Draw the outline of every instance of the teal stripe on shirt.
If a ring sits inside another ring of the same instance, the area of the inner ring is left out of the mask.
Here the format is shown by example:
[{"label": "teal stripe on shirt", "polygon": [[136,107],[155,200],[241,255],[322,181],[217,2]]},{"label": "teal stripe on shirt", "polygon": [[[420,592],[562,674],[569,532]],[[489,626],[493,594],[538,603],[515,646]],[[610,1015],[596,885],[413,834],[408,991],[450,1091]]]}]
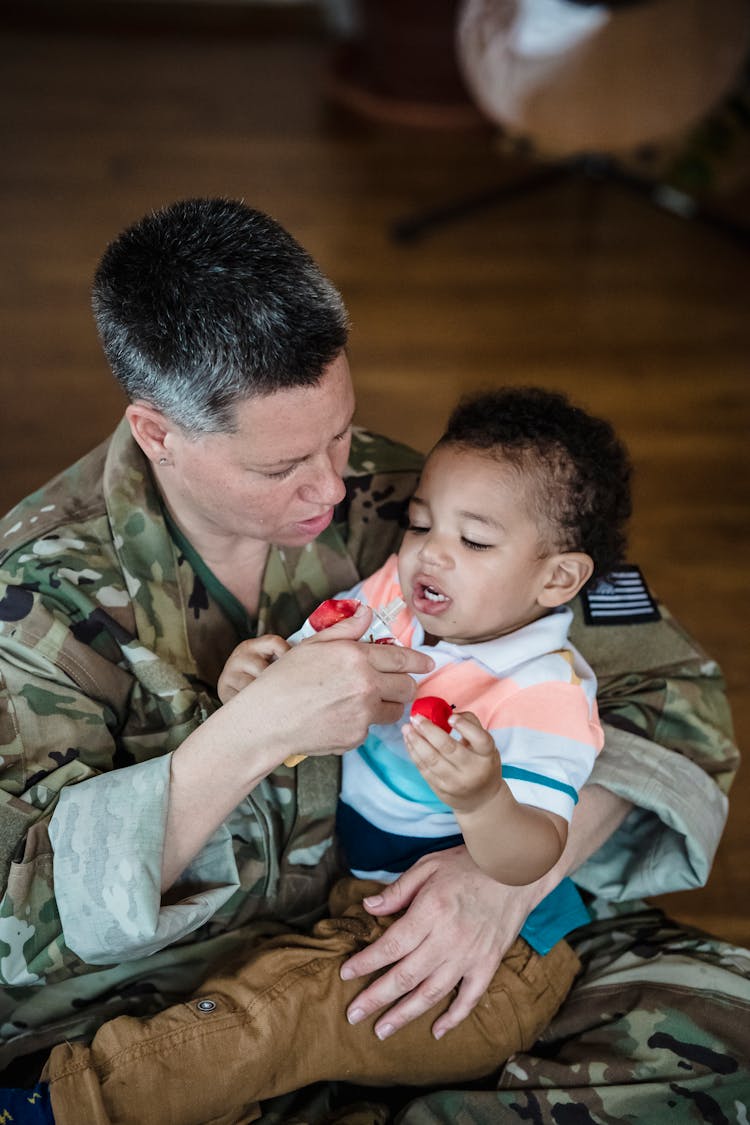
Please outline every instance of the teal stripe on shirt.
[{"label": "teal stripe on shirt", "polygon": [[432,812],[450,812],[451,808],[439,799],[410,759],[402,759],[378,738],[371,729],[365,743],[356,750],[376,776],[392,791],[403,799],[419,803]]},{"label": "teal stripe on shirt", "polygon": [[518,767],[503,765],[502,770],[504,778],[511,778],[536,784],[562,792],[570,797],[574,803],[578,803],[578,794],[572,786],[560,781],[535,772]]},{"label": "teal stripe on shirt", "polygon": [[[439,799],[411,761],[402,759],[392,752],[370,731],[366,743],[359,747],[359,753],[375,775],[402,798],[423,803],[430,811],[450,811],[448,806]],[[511,778],[543,786],[563,793],[570,797],[574,804],[578,802],[578,794],[573,786],[534,771],[510,765],[502,765],[503,778]]]}]

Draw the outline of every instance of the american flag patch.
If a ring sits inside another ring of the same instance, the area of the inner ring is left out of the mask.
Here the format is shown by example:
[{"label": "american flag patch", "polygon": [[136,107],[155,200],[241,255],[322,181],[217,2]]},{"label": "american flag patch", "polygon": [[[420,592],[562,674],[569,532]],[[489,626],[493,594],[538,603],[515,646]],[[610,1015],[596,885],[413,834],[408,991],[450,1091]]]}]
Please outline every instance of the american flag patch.
[{"label": "american flag patch", "polygon": [[647,586],[639,567],[632,565],[624,565],[613,572],[608,578],[592,588],[583,592],[582,597],[585,621],[590,625],[634,624],[658,621],[661,617],[658,607]]}]

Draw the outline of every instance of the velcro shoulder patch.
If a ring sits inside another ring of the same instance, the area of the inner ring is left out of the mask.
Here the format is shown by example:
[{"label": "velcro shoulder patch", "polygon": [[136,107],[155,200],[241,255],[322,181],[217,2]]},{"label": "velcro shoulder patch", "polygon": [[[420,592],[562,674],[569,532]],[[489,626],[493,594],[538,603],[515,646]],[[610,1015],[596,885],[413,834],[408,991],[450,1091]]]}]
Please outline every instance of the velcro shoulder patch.
[{"label": "velcro shoulder patch", "polygon": [[617,569],[608,578],[592,588],[583,592],[582,599],[585,620],[588,625],[625,625],[659,621],[661,617],[658,607],[646,584],[639,566],[627,564]]}]

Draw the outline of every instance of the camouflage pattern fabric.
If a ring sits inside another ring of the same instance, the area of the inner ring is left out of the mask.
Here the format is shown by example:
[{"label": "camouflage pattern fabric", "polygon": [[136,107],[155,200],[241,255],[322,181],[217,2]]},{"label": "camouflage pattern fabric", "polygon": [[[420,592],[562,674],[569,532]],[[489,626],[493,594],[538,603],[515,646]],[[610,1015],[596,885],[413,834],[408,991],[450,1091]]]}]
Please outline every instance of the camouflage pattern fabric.
[{"label": "camouflage pattern fabric", "polygon": [[[196,932],[146,958],[112,966],[86,965],[64,945],[55,899],[48,825],[61,790],[102,772],[162,758],[217,706],[215,680],[239,634],[169,538],[147,467],[123,424],[111,440],[12,511],[0,526],[0,884],[6,889],[0,904],[0,1062],[87,1033],[119,1013],[149,1014],[188,994],[224,955],[290,924],[305,925],[322,907],[335,864],[330,825],[338,787],[337,762],[324,759],[275,772],[231,824],[240,887]],[[663,621],[636,627],[585,627],[578,610],[572,638],[598,673],[606,742],[593,780],[632,799],[637,807],[617,833],[577,874],[598,920],[576,936],[585,969],[561,1011],[533,1051],[510,1061],[496,1082],[461,1092],[356,1091],[341,1085],[320,1086],[265,1106],[265,1122],[466,1121],[597,1122],[746,1121],[748,1069],[748,953],[672,926],[633,898],[698,884],[706,878],[726,814],[726,795],[738,761],[720,671],[663,610]],[[256,631],[292,632],[319,601],[374,570],[398,544],[400,518],[419,465],[416,454],[364,433],[354,441],[347,497],[335,525],[309,550],[270,552]]]},{"label": "camouflage pattern fabric", "polygon": [[681,627],[662,603],[660,621],[638,625],[585,626],[577,601],[570,637],[597,673],[600,716],[605,728],[605,745],[594,766],[590,780],[630,800],[636,806],[616,833],[576,872],[576,882],[593,893],[619,903],[705,884],[728,812],[727,794],[739,763],[721,669]]},{"label": "camouflage pattern fabric", "polygon": [[[82,1033],[120,1011],[155,1011],[197,985],[212,959],[283,922],[303,925],[322,911],[336,865],[331,833],[338,788],[337,759],[311,759],[295,772],[282,767],[268,778],[241,810],[232,843],[241,887],[188,941],[141,960],[102,968],[83,963],[64,943],[54,891],[49,824],[61,790],[104,772],[140,763],[154,766],[218,706],[215,684],[226,657],[242,638],[169,537],[148,467],[124,422],[110,440],[14,509],[0,524],[0,886],[0,1041],[0,1067],[15,1055]],[[310,548],[269,551],[256,630],[289,633],[326,597],[382,563],[399,541],[405,502],[414,486],[420,458],[412,451],[361,431],[353,439],[346,495],[330,528]],[[138,793],[121,799],[128,817],[138,817]]]}]

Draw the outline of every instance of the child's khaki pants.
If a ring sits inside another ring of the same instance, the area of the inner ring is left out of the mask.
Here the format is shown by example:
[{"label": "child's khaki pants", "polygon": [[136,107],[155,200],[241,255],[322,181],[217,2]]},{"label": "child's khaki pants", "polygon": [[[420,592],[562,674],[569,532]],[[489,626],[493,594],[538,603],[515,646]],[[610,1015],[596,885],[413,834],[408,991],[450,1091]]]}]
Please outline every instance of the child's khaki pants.
[{"label": "child's khaki pants", "polygon": [[346,1020],[345,1008],[368,983],[367,977],[343,983],[338,974],[343,961],[378,938],[393,919],[373,919],[361,905],[362,897],[375,891],[377,885],[346,878],[334,888],[331,898],[332,916],[316,925],[311,935],[281,935],[267,941],[236,973],[208,978],[196,996],[147,1020],[121,1016],[101,1026],[90,1046],[64,1043],[53,1050],[42,1077],[48,1082],[56,1125],[207,1125],[228,1125],[255,1119],[258,1101],[323,1080],[342,1080],[372,1085],[408,1084],[428,1085],[474,1079],[494,1071],[512,1052],[530,1047],[557,1010],[581,965],[565,941],[541,958],[520,938],[513,944],[473,1013],[437,1042],[429,1031],[440,1011],[446,1010],[455,992],[435,1008],[382,1042],[373,1033],[374,1018],[352,1027]]}]

